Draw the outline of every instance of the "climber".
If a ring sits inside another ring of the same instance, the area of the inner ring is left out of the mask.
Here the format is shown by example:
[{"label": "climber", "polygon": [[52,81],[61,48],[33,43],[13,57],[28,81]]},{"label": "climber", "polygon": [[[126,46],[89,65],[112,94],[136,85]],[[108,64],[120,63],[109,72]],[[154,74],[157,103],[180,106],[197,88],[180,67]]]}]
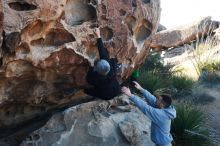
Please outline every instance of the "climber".
[{"label": "climber", "polygon": [[84,89],[84,92],[89,95],[104,100],[108,100],[113,99],[113,98],[121,93],[121,88],[119,82],[118,82],[116,77],[117,73],[117,59],[115,58],[111,58],[110,60],[109,54],[107,50],[104,46],[102,41],[99,28],[96,28],[95,34],[97,35],[97,45],[99,53],[100,59],[95,63],[94,67],[90,67],[87,73],[86,79],[89,84],[93,87]]},{"label": "climber", "polygon": [[148,104],[146,103],[138,97],[132,94],[129,88],[125,87],[122,87],[122,93],[123,93],[128,96],[131,101],[152,121],[151,124],[151,137],[152,141],[157,145],[155,146],[172,146],[171,142],[172,142],[173,139],[171,133],[170,135],[171,120],[175,118],[176,116],[176,112],[175,108],[171,105],[172,101],[171,97],[168,95],[161,95],[158,99],[153,95],[146,90],[141,87],[138,83],[134,81],[135,87],[137,89],[142,93],[146,100],[147,100]]}]

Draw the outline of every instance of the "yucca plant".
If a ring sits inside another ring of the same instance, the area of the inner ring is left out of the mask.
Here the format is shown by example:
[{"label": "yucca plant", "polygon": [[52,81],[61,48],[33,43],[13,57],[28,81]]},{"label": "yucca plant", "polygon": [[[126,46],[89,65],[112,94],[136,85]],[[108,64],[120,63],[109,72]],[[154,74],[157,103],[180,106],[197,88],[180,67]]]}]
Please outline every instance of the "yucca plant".
[{"label": "yucca plant", "polygon": [[146,89],[150,92],[153,93],[158,89],[165,88],[169,86],[170,86],[170,81],[165,78],[162,76],[160,74],[149,71],[142,71],[140,76],[138,80],[138,81],[142,86],[142,87]]},{"label": "yucca plant", "polygon": [[138,77],[138,82],[145,88],[150,92],[153,94],[156,90],[169,87],[170,85],[170,81],[168,78],[169,74],[170,76],[169,67],[164,66],[161,61],[160,54],[156,52],[151,52],[150,56],[149,56],[140,70],[141,70],[141,73],[139,79]]},{"label": "yucca plant", "polygon": [[174,140],[174,145],[177,146],[210,146],[210,141],[208,137],[208,133],[206,129],[202,128],[202,124],[204,121],[204,116],[200,109],[194,105],[190,103],[185,103],[181,102],[176,105],[177,115],[177,116],[172,122],[172,127],[171,129]]},{"label": "yucca plant", "polygon": [[181,90],[190,90],[195,82],[193,79],[187,76],[183,75],[172,75],[171,78],[171,82],[174,87],[178,90],[180,91]]}]

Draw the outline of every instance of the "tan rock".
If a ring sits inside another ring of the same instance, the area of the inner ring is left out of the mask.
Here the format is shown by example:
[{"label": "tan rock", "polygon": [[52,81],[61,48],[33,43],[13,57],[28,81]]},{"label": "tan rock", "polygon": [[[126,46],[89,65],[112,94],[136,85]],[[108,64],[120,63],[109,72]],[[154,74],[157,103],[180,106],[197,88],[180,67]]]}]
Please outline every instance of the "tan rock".
[{"label": "tan rock", "polygon": [[[109,110],[113,112],[108,117],[106,112],[96,112],[95,114],[93,108],[97,106],[101,102],[93,102],[87,103],[70,108],[61,113],[56,114],[50,118],[50,119],[44,126],[28,135],[23,141],[20,145],[23,146],[35,145],[42,146],[51,145],[56,146],[60,145],[65,146],[71,146],[69,145],[77,146],[81,145],[94,146],[143,146],[152,146],[154,145],[150,138],[150,128],[151,122],[143,113],[133,106],[131,106],[131,112],[122,112],[113,108]],[[99,115],[96,117],[93,115]]]},{"label": "tan rock", "polygon": [[[160,14],[160,0],[145,1],[139,0],[128,1],[124,0],[61,0],[54,2],[54,0],[26,0],[22,1],[8,0],[0,0],[0,34],[4,31],[2,52],[1,54],[3,63],[1,67],[0,79],[0,129],[6,126],[10,134],[10,125],[16,125],[30,119],[37,117],[46,111],[56,108],[60,108],[70,104],[77,104],[87,101],[81,90],[88,85],[85,79],[86,73],[88,69],[98,57],[98,53],[94,33],[94,27],[98,25],[101,29],[101,33],[106,47],[110,53],[110,57],[116,57],[122,65],[122,68],[118,75],[119,79],[124,79],[128,77],[134,69],[138,67],[143,62],[149,51],[149,46],[145,42],[149,42],[148,38],[156,32]],[[74,95],[69,97],[63,94],[62,88],[74,88]]]},{"label": "tan rock", "polygon": [[150,45],[150,47],[160,49],[175,47],[185,44],[189,43],[194,40],[195,40],[199,37],[206,35],[209,35],[211,32],[219,27],[219,22],[211,20],[211,17],[206,17],[202,19],[186,26],[176,28],[169,30],[165,30],[161,32],[159,32],[152,36],[152,41]]}]

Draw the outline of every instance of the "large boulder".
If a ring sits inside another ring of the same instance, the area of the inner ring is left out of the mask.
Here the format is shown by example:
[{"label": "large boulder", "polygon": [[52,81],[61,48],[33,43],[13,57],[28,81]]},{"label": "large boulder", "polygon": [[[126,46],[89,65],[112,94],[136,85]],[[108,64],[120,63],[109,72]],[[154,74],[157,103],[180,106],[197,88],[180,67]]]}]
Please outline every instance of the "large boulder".
[{"label": "large boulder", "polygon": [[180,27],[174,28],[175,29],[166,30],[159,32],[152,36],[152,41],[150,45],[151,48],[154,48],[159,50],[173,47],[177,47],[181,45],[189,43],[192,41],[193,41],[202,36],[210,35],[213,31],[219,27],[219,22],[211,20],[211,17],[205,17],[198,21],[196,21],[188,25]]},{"label": "large boulder", "polygon": [[[0,74],[0,138],[8,136],[18,130],[19,125],[25,125],[31,121],[57,109],[62,108],[68,105],[77,104],[90,100],[80,91],[88,85],[85,78],[88,68],[93,65],[95,60],[98,59],[98,53],[96,45],[96,39],[94,35],[94,28],[98,25],[101,30],[101,35],[105,45],[109,52],[111,57],[116,57],[122,65],[121,71],[117,74],[120,81],[129,76],[135,68],[142,64],[149,51],[148,39],[156,32],[160,15],[160,0],[153,0],[149,1],[139,0],[134,0],[130,1],[124,0],[61,0],[54,2],[54,0],[9,0],[0,0],[0,30],[2,46],[0,50],[0,57],[1,61]],[[67,96],[63,89],[71,89],[75,92],[73,96]]]},{"label": "large boulder", "polygon": [[28,136],[21,144],[21,146],[27,146],[31,145],[44,146],[80,146],[84,145],[89,146],[150,146],[154,145],[150,139],[150,120],[142,113],[134,107],[130,105],[130,112],[123,112],[118,109],[114,108],[109,109],[109,113],[103,112],[94,113],[94,108],[96,108],[97,104],[101,102],[91,102],[84,104],[80,105],[70,108],[63,112],[55,115],[41,128],[35,131]]}]

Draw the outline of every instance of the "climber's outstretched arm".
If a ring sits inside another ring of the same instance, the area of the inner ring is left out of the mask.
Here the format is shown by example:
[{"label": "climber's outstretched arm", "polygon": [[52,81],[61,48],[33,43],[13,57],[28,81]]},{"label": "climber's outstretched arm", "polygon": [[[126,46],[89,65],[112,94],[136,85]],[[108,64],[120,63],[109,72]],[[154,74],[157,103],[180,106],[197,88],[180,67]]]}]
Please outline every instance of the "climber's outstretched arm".
[{"label": "climber's outstretched arm", "polygon": [[98,28],[96,28],[95,33],[97,36],[97,45],[99,53],[100,59],[104,59],[108,61],[109,61],[110,57],[109,58],[109,54],[107,50],[104,46],[102,40],[100,32],[100,29]]}]

